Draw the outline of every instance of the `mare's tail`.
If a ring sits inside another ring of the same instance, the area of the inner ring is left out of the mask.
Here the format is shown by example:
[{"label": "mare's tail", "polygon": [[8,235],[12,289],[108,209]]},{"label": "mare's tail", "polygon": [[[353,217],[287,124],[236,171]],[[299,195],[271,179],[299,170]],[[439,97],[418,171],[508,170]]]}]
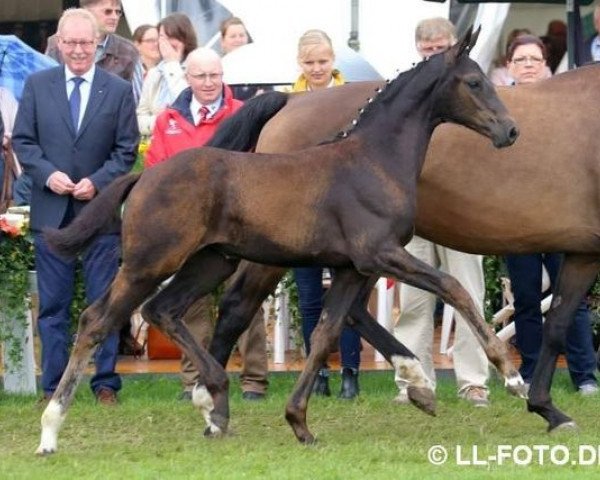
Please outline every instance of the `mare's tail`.
[{"label": "mare's tail", "polygon": [[285,106],[289,98],[289,94],[275,91],[271,91],[254,97],[246,102],[235,114],[223,121],[211,139],[205,146],[221,148],[233,151],[250,151],[254,149],[256,145],[261,131],[264,125],[277,113]]},{"label": "mare's tail", "polygon": [[88,203],[67,227],[60,229],[49,228],[44,230],[44,237],[49,246],[56,254],[66,257],[73,257],[90,245],[96,236],[106,231],[118,221],[120,213],[119,208],[141,175],[129,173],[117,178]]}]

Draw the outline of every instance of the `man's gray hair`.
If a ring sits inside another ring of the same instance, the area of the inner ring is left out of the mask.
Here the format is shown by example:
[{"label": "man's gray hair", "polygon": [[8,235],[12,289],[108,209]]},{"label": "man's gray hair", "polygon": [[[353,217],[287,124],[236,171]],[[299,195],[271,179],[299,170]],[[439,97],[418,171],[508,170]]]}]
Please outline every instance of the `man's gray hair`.
[{"label": "man's gray hair", "polygon": [[417,26],[415,32],[415,42],[430,41],[440,37],[447,38],[453,44],[456,40],[456,28],[448,19],[441,17],[434,17],[436,18],[423,19]]},{"label": "man's gray hair", "polygon": [[86,9],[82,8],[69,8],[64,11],[61,16],[58,23],[57,31],[60,37],[60,35],[66,21],[72,18],[79,18],[88,20],[92,26],[94,33],[95,37],[99,37],[100,33],[99,27],[96,19],[92,13]]},{"label": "man's gray hair", "polygon": [[[79,4],[81,8],[87,8],[92,7],[99,3],[103,1],[104,0],[79,0]],[[117,4],[121,5],[121,4],[120,0],[114,0],[114,3]]]}]

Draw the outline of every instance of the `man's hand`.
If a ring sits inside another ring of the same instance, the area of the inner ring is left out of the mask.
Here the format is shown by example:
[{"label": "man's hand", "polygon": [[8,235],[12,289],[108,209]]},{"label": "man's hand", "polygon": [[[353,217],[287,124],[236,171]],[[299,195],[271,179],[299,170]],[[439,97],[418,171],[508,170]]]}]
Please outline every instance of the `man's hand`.
[{"label": "man's hand", "polygon": [[52,173],[48,179],[47,184],[48,188],[54,192],[60,195],[67,195],[72,193],[75,185],[69,177],[68,175],[61,171],[57,171]]},{"label": "man's hand", "polygon": [[92,182],[87,178],[82,178],[74,187],[72,193],[73,197],[79,200],[90,200],[96,195],[96,190]]}]

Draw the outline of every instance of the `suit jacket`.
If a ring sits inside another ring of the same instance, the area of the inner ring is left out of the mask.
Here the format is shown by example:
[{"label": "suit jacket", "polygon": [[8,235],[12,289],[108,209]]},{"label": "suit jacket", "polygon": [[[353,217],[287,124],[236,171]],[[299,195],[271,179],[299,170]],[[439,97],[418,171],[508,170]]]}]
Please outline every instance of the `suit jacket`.
[{"label": "suit jacket", "polygon": [[56,171],[63,171],[76,183],[87,176],[99,192],[117,177],[130,171],[135,161],[139,139],[134,100],[131,85],[122,79],[99,68],[95,70],[88,103],[78,133],[73,128],[66,90],[65,68],[60,66],[32,74],[25,85],[13,132],[13,146],[26,172],[32,178],[31,219],[31,228],[37,232],[44,227],[59,227],[71,206],[76,216],[86,202],[75,200],[71,195],[58,195],[45,186],[49,176]]},{"label": "suit jacket", "polygon": [[[132,42],[116,34],[108,34],[106,46],[102,56],[96,63],[96,65],[128,81],[132,81],[135,68],[139,58],[138,50]],[[48,38],[47,45],[46,54],[61,64],[65,64],[57,45],[57,33]]]}]

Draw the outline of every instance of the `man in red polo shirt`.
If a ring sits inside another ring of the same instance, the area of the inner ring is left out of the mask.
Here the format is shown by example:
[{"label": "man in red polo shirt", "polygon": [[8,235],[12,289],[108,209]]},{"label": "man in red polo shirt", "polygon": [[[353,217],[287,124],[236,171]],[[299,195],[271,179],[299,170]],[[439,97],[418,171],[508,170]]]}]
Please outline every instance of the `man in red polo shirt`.
[{"label": "man in red polo shirt", "polygon": [[[199,147],[207,143],[214,133],[220,122],[230,116],[241,107],[242,102],[233,98],[231,89],[222,82],[223,72],[221,60],[217,53],[207,48],[199,48],[189,53],[186,62],[186,78],[189,85],[168,108],[158,115],[153,132],[150,146],[146,154],[145,163],[146,169],[166,160],[182,150]],[[266,349],[266,333],[260,312],[252,322],[247,331],[240,338],[239,347],[243,363],[241,374],[241,383],[244,400],[261,400],[266,393],[268,368]],[[191,306],[183,319],[197,342],[206,347],[213,330],[213,297],[209,295],[201,299]],[[191,399],[191,391],[197,380],[198,372],[184,354],[182,360],[182,376],[183,388],[182,399]]]},{"label": "man in red polo shirt", "polygon": [[150,167],[166,160],[177,153],[183,150],[202,146],[211,138],[221,121],[230,116],[241,107],[242,102],[233,98],[231,89],[222,82],[223,73],[221,60],[217,53],[207,48],[199,48],[189,53],[186,62],[186,79],[190,86],[183,91],[172,104],[157,117],[151,140],[151,144],[146,154],[145,166]]}]

